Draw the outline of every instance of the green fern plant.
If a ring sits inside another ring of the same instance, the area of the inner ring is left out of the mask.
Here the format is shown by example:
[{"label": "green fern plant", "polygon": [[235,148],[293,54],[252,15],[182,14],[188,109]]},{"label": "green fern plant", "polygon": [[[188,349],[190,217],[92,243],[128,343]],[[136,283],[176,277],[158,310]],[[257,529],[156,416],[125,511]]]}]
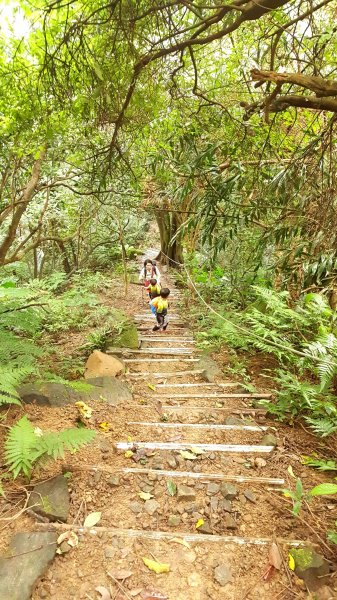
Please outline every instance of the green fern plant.
[{"label": "green fern plant", "polygon": [[73,452],[92,441],[96,434],[93,430],[82,428],[67,429],[60,432],[50,432],[44,433],[38,428],[34,428],[25,415],[15,425],[11,427],[5,442],[5,461],[14,479],[21,473],[30,478],[34,465],[44,459],[51,458],[55,460],[59,458],[63,458],[65,450]]}]

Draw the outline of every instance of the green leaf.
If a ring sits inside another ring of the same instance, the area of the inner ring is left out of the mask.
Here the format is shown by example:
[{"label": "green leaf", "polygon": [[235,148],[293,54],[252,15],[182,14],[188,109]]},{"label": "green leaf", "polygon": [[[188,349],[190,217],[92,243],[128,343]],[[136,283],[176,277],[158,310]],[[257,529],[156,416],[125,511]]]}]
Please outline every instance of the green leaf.
[{"label": "green leaf", "polygon": [[167,487],[168,493],[170,496],[174,496],[175,495],[177,491],[177,487],[175,483],[171,480],[168,480],[167,483]]},{"label": "green leaf", "polygon": [[337,494],[337,484],[329,483],[324,483],[316,486],[310,490],[309,495],[311,496],[315,496],[328,495]]}]

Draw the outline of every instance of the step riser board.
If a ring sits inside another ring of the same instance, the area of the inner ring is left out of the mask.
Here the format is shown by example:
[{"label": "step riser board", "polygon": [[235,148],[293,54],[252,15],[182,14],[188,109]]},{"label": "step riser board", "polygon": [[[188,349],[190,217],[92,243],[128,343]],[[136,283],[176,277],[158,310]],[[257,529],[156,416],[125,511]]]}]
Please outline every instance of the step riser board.
[{"label": "step riser board", "polygon": [[246,393],[248,394],[243,393],[239,394],[221,394],[223,393],[215,394],[205,392],[204,394],[161,394],[160,398],[167,399],[177,399],[175,398],[183,399],[198,398],[202,399],[209,398],[216,398],[214,399],[223,398],[242,398],[264,399],[269,399],[273,396],[270,394],[254,394]]}]

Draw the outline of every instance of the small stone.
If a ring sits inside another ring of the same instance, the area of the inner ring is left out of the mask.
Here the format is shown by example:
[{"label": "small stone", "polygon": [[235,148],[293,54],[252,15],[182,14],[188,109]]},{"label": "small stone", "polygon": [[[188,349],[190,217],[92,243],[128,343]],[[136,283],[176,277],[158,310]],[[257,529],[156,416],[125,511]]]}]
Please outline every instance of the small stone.
[{"label": "small stone", "polygon": [[170,515],[168,519],[168,525],[171,527],[175,527],[179,525],[181,521],[181,519],[179,515]]},{"label": "small stone", "polygon": [[256,498],[254,494],[251,490],[247,489],[248,490],[244,490],[243,493],[246,499],[251,502],[254,503],[256,503]]},{"label": "small stone", "polygon": [[[139,485],[140,488],[143,492],[148,493],[152,493],[153,491],[153,485],[150,485],[146,483],[142,483],[142,481]],[[160,493],[161,495],[161,492]]]},{"label": "small stone", "polygon": [[93,475],[93,478],[94,484],[98,484],[99,483],[101,479],[102,473],[101,471],[95,471]]},{"label": "small stone", "polygon": [[217,583],[221,586],[223,587],[232,581],[232,575],[230,567],[224,564],[219,564],[214,570],[214,578]]},{"label": "small stone", "polygon": [[227,513],[225,516],[224,521],[224,526],[228,529],[233,530],[237,529],[238,526],[235,520],[231,515]]},{"label": "small stone", "polygon": [[329,587],[325,585],[315,591],[315,598],[318,600],[333,600],[337,597],[336,596],[335,592]]},{"label": "small stone", "polygon": [[218,509],[219,499],[216,497],[212,497],[211,500],[210,507],[212,512],[216,512]]},{"label": "small stone", "polygon": [[44,482],[37,484],[34,488],[30,496],[28,504],[29,507],[34,507],[34,512],[46,517],[50,520],[54,521],[58,520],[66,522],[68,517],[69,512],[70,500],[67,481],[63,475],[59,475]]},{"label": "small stone", "polygon": [[245,496],[243,495],[245,494],[240,494],[238,498],[240,502],[244,505],[247,503],[247,500]]},{"label": "small stone", "polygon": [[222,482],[220,487],[220,491],[222,495],[225,499],[234,499],[238,494],[238,492],[236,486],[232,484],[224,482]]},{"label": "small stone", "polygon": [[277,444],[277,439],[275,435],[270,433],[268,434],[266,434],[262,439],[260,443],[263,446],[276,446]]},{"label": "small stone", "polygon": [[216,459],[216,455],[215,453],[211,453],[209,456],[209,459],[214,460]]},{"label": "small stone", "polygon": [[65,554],[69,552],[72,548],[73,547],[69,545],[65,539],[59,546],[59,548],[62,554]]},{"label": "small stone", "polygon": [[220,485],[216,483],[209,483],[207,487],[206,493],[210,496],[218,493],[220,489]]},{"label": "small stone", "polygon": [[112,547],[106,547],[104,550],[104,556],[106,559],[110,559],[115,557],[116,549]]},{"label": "small stone", "polygon": [[191,573],[187,578],[188,586],[190,587],[194,587],[200,589],[200,588],[202,585],[202,579],[201,575],[195,572],[193,573]]},{"label": "small stone", "polygon": [[144,506],[145,510],[149,515],[153,515],[156,511],[157,512],[160,507],[160,503],[153,499],[151,499],[146,501]]},{"label": "small stone", "polygon": [[196,496],[196,493],[194,489],[188,486],[184,485],[179,485],[177,489],[177,498],[180,500],[195,500]]},{"label": "small stone", "polygon": [[172,468],[173,469],[175,469],[177,465],[176,458],[173,456],[171,455],[166,458],[168,466]]},{"label": "small stone", "polygon": [[233,511],[233,509],[232,505],[230,501],[226,499],[223,499],[219,501],[219,510],[221,510],[229,513]]},{"label": "small stone", "polygon": [[141,513],[143,510],[143,505],[140,503],[136,501],[132,501],[129,505],[129,509],[135,514],[137,515]]},{"label": "small stone", "polygon": [[156,470],[164,470],[165,468],[165,467],[164,463],[160,460],[154,460],[152,466],[153,469]]},{"label": "small stone", "polygon": [[249,523],[253,521],[253,519],[252,515],[248,514],[246,514],[242,516],[242,520],[247,523]]},{"label": "small stone", "polygon": [[101,440],[99,446],[102,453],[106,453],[110,452],[111,448],[109,443],[105,440]]},{"label": "small stone", "polygon": [[50,593],[50,588],[49,590],[44,586],[43,586],[40,591],[39,594],[40,598],[45,599],[43,598],[48,598]]},{"label": "small stone", "polygon": [[197,530],[199,533],[208,534],[213,534],[213,532],[208,521],[205,521],[200,527],[199,526]]},{"label": "small stone", "polygon": [[265,467],[267,463],[266,460],[260,457],[256,457],[254,461],[254,463],[257,468],[261,468]]},{"label": "small stone", "polygon": [[108,485],[112,487],[118,487],[120,484],[120,476],[118,475],[113,475],[109,477],[107,481]]},{"label": "small stone", "polygon": [[151,481],[157,481],[158,477],[158,475],[154,473],[149,473],[148,476],[148,480]]}]

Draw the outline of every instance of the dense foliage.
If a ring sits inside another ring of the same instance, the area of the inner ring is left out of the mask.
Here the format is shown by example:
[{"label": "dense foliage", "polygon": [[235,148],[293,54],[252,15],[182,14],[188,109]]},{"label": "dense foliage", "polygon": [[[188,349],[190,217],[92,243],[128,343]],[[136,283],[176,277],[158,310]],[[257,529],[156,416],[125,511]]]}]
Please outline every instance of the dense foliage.
[{"label": "dense foliage", "polygon": [[[336,203],[336,138],[337,84],[334,79],[337,44],[333,0],[319,2],[278,0],[222,2],[146,0],[73,0],[63,3],[59,0],[22,0],[3,3],[1,10],[0,55],[0,404],[19,403],[18,386],[28,377],[53,377],[46,367],[52,349],[44,336],[84,326],[89,316],[98,323],[108,316],[95,295],[104,283],[103,269],[120,268],[127,286],[129,259],[137,254],[139,244],[152,245],[153,220],[159,227],[163,260],[181,263],[187,258],[188,272],[207,302],[215,305],[220,316],[214,315],[204,345],[228,343],[236,348],[272,354],[277,360],[277,401],[270,409],[282,418],[304,414],[307,421],[322,436],[336,431],[335,375],[337,362],[335,312],[337,302]],[[108,322],[87,340],[87,348],[102,347],[112,324]],[[78,368],[74,364],[60,373],[66,378]]]}]

